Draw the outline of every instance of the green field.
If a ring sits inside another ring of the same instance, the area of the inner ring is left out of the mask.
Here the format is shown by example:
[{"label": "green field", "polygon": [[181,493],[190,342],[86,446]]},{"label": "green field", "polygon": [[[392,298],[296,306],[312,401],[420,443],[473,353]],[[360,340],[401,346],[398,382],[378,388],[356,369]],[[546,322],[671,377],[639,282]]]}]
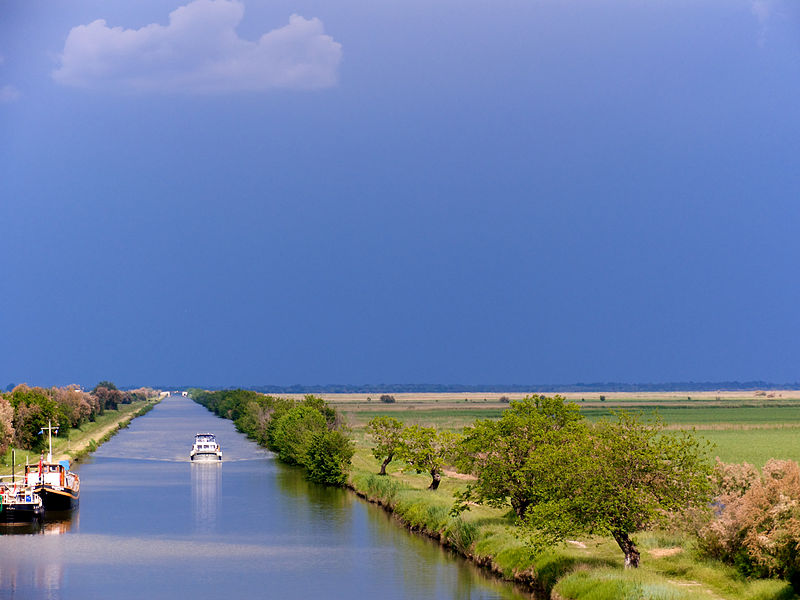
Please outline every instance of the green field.
[{"label": "green field", "polygon": [[[705,438],[713,445],[711,454],[726,462],[748,462],[761,467],[770,457],[800,461],[800,401],[795,399],[767,400],[755,397],[718,400],[714,398],[698,399],[688,402],[686,396],[675,398],[653,398],[649,397],[614,399],[606,403],[595,400],[576,402],[588,419],[593,421],[613,417],[613,411],[623,408],[659,418],[671,429],[695,429],[698,436]],[[345,415],[357,439],[364,445],[363,428],[370,419],[379,415],[393,416],[408,425],[433,426],[443,430],[460,431],[478,419],[497,419],[507,406],[495,400],[472,399],[468,402],[449,399],[441,401],[425,398],[418,401],[409,399],[393,404],[384,404],[361,402],[342,402],[337,405]]]},{"label": "green field", "polygon": [[718,456],[723,462],[747,462],[761,467],[769,458],[788,459],[800,462],[800,428],[775,428],[771,429],[710,430],[698,431],[698,435],[706,439],[715,446],[712,451],[712,456]]}]

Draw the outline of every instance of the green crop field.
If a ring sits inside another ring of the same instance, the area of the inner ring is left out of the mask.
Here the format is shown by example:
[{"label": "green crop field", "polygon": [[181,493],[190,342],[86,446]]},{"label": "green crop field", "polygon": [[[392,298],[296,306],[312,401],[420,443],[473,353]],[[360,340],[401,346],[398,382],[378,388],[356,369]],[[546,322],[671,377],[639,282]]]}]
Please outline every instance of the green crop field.
[{"label": "green crop field", "polygon": [[[637,410],[650,415],[657,414],[666,424],[693,425],[698,426],[720,424],[753,425],[780,424],[796,424],[800,426],[800,406],[780,406],[756,407],[750,406],[728,407],[711,407],[707,406],[689,407],[674,407],[660,405]],[[590,407],[582,410],[588,418],[594,420],[612,415],[612,409]]]},{"label": "green crop field", "polygon": [[716,446],[712,449],[712,456],[718,456],[723,462],[747,462],[760,467],[770,458],[789,459],[800,462],[800,428],[772,428],[766,429],[708,430],[696,432],[702,437]]},{"label": "green crop field", "polygon": [[[637,411],[649,417],[656,416],[671,429],[695,429],[698,435],[713,444],[711,454],[726,462],[749,462],[760,467],[770,458],[800,460],[800,402],[791,399],[769,400],[758,398],[741,398],[718,400],[714,396],[687,402],[687,396],[672,398],[652,398],[648,397],[611,399],[606,404],[595,399],[586,402],[576,401],[587,419],[594,421],[604,418],[613,418],[613,411],[623,407],[627,410]],[[391,404],[360,402],[342,402],[338,406],[346,416],[360,444],[368,444],[363,435],[363,428],[370,419],[379,415],[393,416],[407,425],[432,426],[442,430],[460,431],[478,419],[497,419],[508,405],[494,399],[486,401],[473,398],[467,401],[450,398],[439,400],[426,397],[419,399],[404,397],[402,401]]]}]

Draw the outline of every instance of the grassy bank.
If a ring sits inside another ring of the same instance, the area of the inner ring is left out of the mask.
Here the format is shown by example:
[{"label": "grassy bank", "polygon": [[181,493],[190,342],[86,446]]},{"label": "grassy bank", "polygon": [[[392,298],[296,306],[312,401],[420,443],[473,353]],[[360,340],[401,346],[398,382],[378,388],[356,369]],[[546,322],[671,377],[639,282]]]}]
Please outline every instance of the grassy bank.
[{"label": "grassy bank", "polygon": [[788,600],[796,597],[788,583],[776,580],[748,580],[725,564],[700,558],[695,551],[693,540],[688,535],[657,532],[644,532],[636,537],[642,549],[642,566],[637,570],[624,570],[621,551],[611,539],[595,538],[577,539],[539,554],[533,552],[507,512],[478,505],[457,517],[450,516],[449,511],[454,501],[453,493],[465,485],[465,480],[455,475],[443,478],[440,488],[434,492],[427,490],[428,476],[401,472],[396,466],[390,466],[388,476],[377,476],[379,464],[363,446],[354,457],[350,483],[356,493],[394,513],[406,527],[429,536],[505,579],[527,586],[544,598],[584,600],[685,600],[696,599],[755,600]]},{"label": "grassy bank", "polygon": [[[52,436],[54,461],[66,459],[76,461],[87,454],[94,451],[100,445],[115,435],[120,429],[124,428],[135,418],[146,413],[156,405],[159,400],[142,401],[119,405],[117,410],[108,410],[103,414],[97,416],[95,422],[87,422],[80,427],[69,430],[67,436]],[[16,448],[16,471],[18,475],[22,473],[26,462],[33,463],[37,462],[39,458],[39,453],[34,451]],[[0,475],[11,474],[11,447],[0,461]]]},{"label": "grassy bank", "polygon": [[[429,477],[399,470],[398,463],[390,464],[387,477],[378,476],[379,464],[370,451],[372,441],[365,438],[365,424],[374,416],[385,415],[400,419],[407,425],[434,426],[441,430],[459,431],[479,418],[500,418],[507,405],[501,398],[455,398],[398,396],[394,403],[370,398],[332,398],[328,395],[329,403],[345,416],[357,446],[347,484],[359,495],[393,513],[405,527],[431,537],[499,576],[538,591],[538,597],[565,600],[686,600],[703,598],[721,600],[788,600],[796,597],[789,583],[779,580],[746,579],[735,568],[700,556],[691,533],[648,531],[633,536],[643,556],[640,569],[624,570],[622,550],[609,538],[594,537],[576,538],[537,554],[527,543],[523,531],[514,524],[513,512],[473,505],[469,511],[453,517],[450,513],[456,494],[467,486],[469,477],[446,472],[438,491],[428,491]],[[717,441],[717,454],[728,460],[736,450],[748,461],[759,464],[771,456],[790,458],[793,452],[793,435],[800,426],[800,402],[796,397],[770,398],[764,396],[725,398],[711,396],[698,400],[687,394],[673,397],[649,398],[590,399],[579,405],[588,420],[603,418],[614,404],[633,410],[662,409],[664,421],[673,429],[693,428]],[[264,445],[283,416],[274,413],[286,400],[264,398],[251,392],[236,390],[228,392],[206,393],[216,413],[233,419],[239,429]],[[761,436],[764,443],[754,443],[755,436]]]}]

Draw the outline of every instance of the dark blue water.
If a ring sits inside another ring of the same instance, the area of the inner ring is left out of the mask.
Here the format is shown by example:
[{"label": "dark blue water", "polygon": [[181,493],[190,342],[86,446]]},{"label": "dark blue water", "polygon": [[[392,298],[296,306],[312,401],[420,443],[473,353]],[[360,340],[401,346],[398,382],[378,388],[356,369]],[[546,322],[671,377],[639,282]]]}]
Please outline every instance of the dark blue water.
[{"label": "dark blue water", "polygon": [[[69,520],[49,523],[41,532],[0,535],[0,598],[60,599],[245,598],[438,598],[483,599],[523,597],[511,587],[493,579],[428,540],[404,531],[383,511],[356,498],[352,493],[308,483],[300,471],[280,464],[269,453],[236,432],[231,422],[217,417],[186,398],[170,397],[107,442],[79,468],[82,491],[80,509]],[[223,463],[192,463],[187,459],[195,432],[215,432],[225,454]]]}]

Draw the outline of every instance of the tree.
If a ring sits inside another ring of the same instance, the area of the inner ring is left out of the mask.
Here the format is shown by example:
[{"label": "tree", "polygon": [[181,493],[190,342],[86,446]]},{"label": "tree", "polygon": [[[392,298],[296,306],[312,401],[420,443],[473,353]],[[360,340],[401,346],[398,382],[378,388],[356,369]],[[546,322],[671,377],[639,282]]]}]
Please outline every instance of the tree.
[{"label": "tree", "polygon": [[374,444],[372,451],[374,457],[382,462],[379,473],[381,475],[386,475],[386,468],[400,448],[402,444],[402,437],[403,423],[393,417],[383,416],[379,416],[370,420],[367,425],[366,430],[367,435],[372,437]]},{"label": "tree", "polygon": [[339,431],[326,430],[312,435],[306,454],[306,464],[309,479],[318,483],[341,486],[347,482],[347,476],[355,449],[352,441]]},{"label": "tree", "polygon": [[78,427],[89,419],[93,411],[94,406],[90,399],[90,395],[81,391],[77,385],[72,385],[61,388],[51,388],[51,394],[56,403],[60,405],[62,411],[67,418],[70,426],[74,428]]},{"label": "tree", "polygon": [[399,458],[405,460],[417,473],[428,472],[432,479],[428,489],[433,490],[438,489],[441,479],[441,471],[444,464],[453,454],[458,439],[456,435],[448,432],[438,432],[434,427],[423,427],[416,425],[402,429],[402,443],[397,453]]},{"label": "tree", "polygon": [[14,410],[13,428],[14,432],[14,445],[28,450],[43,448],[47,445],[47,435],[38,435],[50,422],[54,426],[62,426],[65,430],[69,428],[68,420],[60,406],[49,396],[49,391],[38,387],[31,388],[22,384],[14,389],[10,396],[10,402]]},{"label": "tree", "polygon": [[591,428],[576,429],[565,443],[545,446],[529,463],[536,489],[536,500],[527,510],[525,522],[535,535],[550,542],[564,539],[568,535],[578,533],[611,535],[624,554],[626,567],[639,567],[640,554],[631,536],[636,532],[667,520],[670,515],[686,513],[690,509],[706,505],[710,499],[710,482],[711,467],[706,455],[706,449],[688,432],[666,432],[659,421],[643,421],[636,415],[620,411],[615,422],[604,421]]},{"label": "tree", "polygon": [[298,405],[288,410],[276,423],[273,437],[273,441],[282,461],[292,464],[306,465],[306,456],[314,434],[325,432],[327,428],[325,419],[321,413],[310,406]]},{"label": "tree", "polygon": [[119,404],[123,402],[124,394],[116,388],[107,388],[103,386],[99,386],[94,389],[92,395],[97,398],[102,413],[106,410],[117,410]]},{"label": "tree", "polygon": [[534,395],[518,401],[511,401],[499,420],[479,420],[466,430],[458,449],[456,464],[460,471],[473,474],[477,477],[475,483],[468,486],[465,492],[458,495],[462,509],[468,500],[496,507],[506,506],[510,503],[517,516],[523,518],[530,504],[534,501],[537,488],[532,476],[529,464],[532,458],[544,445],[561,443],[566,433],[578,426],[582,418],[576,404],[567,402],[562,396],[549,397]]},{"label": "tree", "polygon": [[303,401],[303,405],[311,407],[318,411],[325,419],[327,427],[330,430],[338,429],[342,423],[339,415],[335,408],[331,407],[324,399],[313,395],[306,395]]},{"label": "tree", "polygon": [[98,383],[92,391],[96,391],[100,388],[105,388],[109,390],[118,390],[117,386],[111,381],[103,380]]},{"label": "tree", "polygon": [[380,396],[380,401],[384,403],[395,403],[396,401],[394,395],[384,394]]},{"label": "tree", "polygon": [[14,415],[13,409],[9,401],[0,393],[0,456],[4,455],[11,443],[14,437],[13,419]]}]

